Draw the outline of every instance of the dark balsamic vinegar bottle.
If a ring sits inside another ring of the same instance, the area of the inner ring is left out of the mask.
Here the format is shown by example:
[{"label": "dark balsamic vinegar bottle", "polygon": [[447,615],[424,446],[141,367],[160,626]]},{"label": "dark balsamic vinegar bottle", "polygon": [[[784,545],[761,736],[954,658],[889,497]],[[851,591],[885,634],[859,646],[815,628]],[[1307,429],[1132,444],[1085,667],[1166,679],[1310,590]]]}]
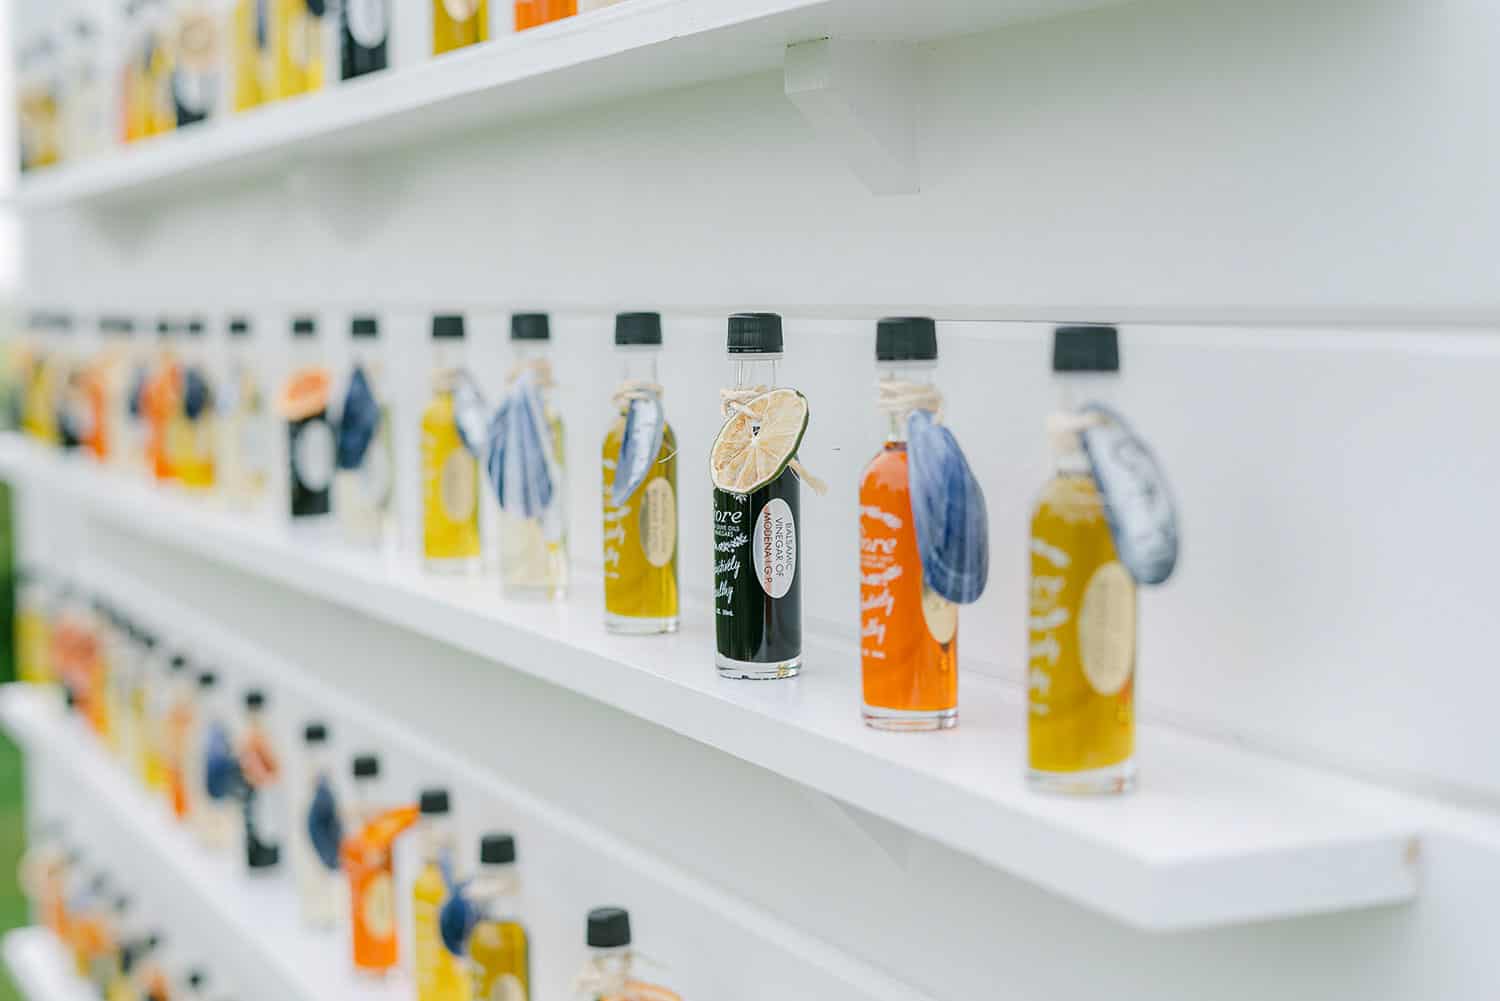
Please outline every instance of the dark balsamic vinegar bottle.
[{"label": "dark balsamic vinegar bottle", "polygon": [[385,69],[389,63],[390,0],[342,0],[340,19],[341,78],[347,80]]},{"label": "dark balsamic vinegar bottle", "polygon": [[[795,539],[800,513],[800,481],[789,467],[772,483],[745,496],[714,489],[714,602],[717,645],[715,661],[721,677],[762,680],[796,677],[801,671],[802,650],[800,547],[795,546],[790,581],[783,576],[768,586],[757,571],[755,540],[771,531]],[[733,374],[728,394],[749,395],[774,389],[783,348],[781,317],[775,314],[755,313],[730,316],[728,327],[728,354]]]},{"label": "dark balsamic vinegar bottle", "polygon": [[328,416],[326,371],[322,371],[321,388],[314,385],[320,381],[309,376],[323,368],[318,350],[316,321],[310,317],[298,317],[293,322],[293,357],[291,381],[298,394],[321,392],[322,398],[308,414],[288,420],[290,511],[293,520],[326,516],[331,512],[331,487],[334,473],[335,451],[334,433]]}]

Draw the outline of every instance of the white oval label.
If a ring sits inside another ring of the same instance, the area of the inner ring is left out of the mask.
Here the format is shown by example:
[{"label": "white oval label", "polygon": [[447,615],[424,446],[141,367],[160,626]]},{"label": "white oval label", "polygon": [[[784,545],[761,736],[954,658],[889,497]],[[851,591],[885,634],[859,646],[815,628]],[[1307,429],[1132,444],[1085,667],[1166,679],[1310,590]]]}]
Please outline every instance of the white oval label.
[{"label": "white oval label", "polygon": [[648,482],[641,494],[641,508],[639,516],[639,536],[644,555],[648,563],[655,567],[663,567],[670,563],[675,551],[677,517],[674,492],[670,483],[664,476]]},{"label": "white oval label", "polygon": [[477,14],[480,6],[478,0],[442,0],[444,9],[452,20],[462,23],[468,21]]},{"label": "white oval label", "polygon": [[305,422],[299,430],[293,455],[294,470],[299,481],[306,489],[315,492],[326,490],[331,482],[334,470],[335,446],[333,432],[328,422],[321,418]]},{"label": "white oval label", "polygon": [[385,41],[387,33],[386,0],[345,0],[344,10],[347,16],[347,25],[354,40],[362,47],[369,49],[376,48]]},{"label": "white oval label", "polygon": [[1122,690],[1132,674],[1135,648],[1136,613],[1136,596],[1134,580],[1121,563],[1112,561],[1097,567],[1086,586],[1076,624],[1080,660],[1083,672],[1090,686],[1101,695],[1113,696]]},{"label": "white oval label", "polygon": [[450,521],[462,523],[468,521],[474,513],[476,502],[476,462],[463,448],[455,448],[449,454],[440,473],[440,496],[443,512]]},{"label": "white oval label", "polygon": [[762,509],[756,521],[755,528],[750,541],[759,582],[766,594],[773,598],[785,597],[795,579],[797,556],[796,526],[789,505],[782,498],[773,498]]}]

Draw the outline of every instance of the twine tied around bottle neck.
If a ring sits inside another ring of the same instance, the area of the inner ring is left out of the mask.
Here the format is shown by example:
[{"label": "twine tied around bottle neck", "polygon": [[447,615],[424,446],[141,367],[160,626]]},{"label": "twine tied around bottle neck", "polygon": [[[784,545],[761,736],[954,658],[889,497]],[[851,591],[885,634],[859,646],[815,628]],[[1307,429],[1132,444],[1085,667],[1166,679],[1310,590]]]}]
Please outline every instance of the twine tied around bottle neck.
[{"label": "twine tied around bottle neck", "polygon": [[651,997],[677,997],[674,993],[651,987],[634,979],[632,968],[637,961],[660,970],[666,969],[665,965],[634,949],[629,947],[606,956],[593,956],[588,959],[583,970],[575,980],[574,989],[578,994],[609,999],[613,1001],[631,1001],[649,992]]},{"label": "twine tied around bottle neck", "polygon": [[[752,417],[754,413],[745,406],[750,400],[770,392],[770,387],[758,386],[746,388],[721,388],[720,395],[723,415],[726,420],[736,413]],[[807,469],[794,454],[787,465],[799,479],[805,482],[819,497],[827,493],[827,485]]]},{"label": "twine tied around bottle neck", "polygon": [[615,406],[623,413],[628,409],[631,402],[637,400],[659,400],[663,394],[663,387],[658,383],[647,380],[628,379],[621,382],[613,395],[612,400]]},{"label": "twine tied around bottle neck", "polygon": [[521,360],[515,363],[508,372],[506,378],[507,387],[512,385],[528,372],[532,374],[534,382],[538,389],[543,390],[552,388],[555,384],[550,359],[543,357],[536,357]]},{"label": "twine tied around bottle neck", "polygon": [[878,409],[885,413],[895,416],[918,410],[930,410],[941,423],[943,400],[942,393],[932,384],[890,379],[878,380]]}]

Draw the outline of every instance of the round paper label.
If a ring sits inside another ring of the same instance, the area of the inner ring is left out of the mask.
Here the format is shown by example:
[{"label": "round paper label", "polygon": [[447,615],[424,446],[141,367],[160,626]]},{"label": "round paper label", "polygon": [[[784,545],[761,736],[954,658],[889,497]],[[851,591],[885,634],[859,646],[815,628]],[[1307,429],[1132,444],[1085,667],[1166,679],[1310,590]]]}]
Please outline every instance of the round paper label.
[{"label": "round paper label", "polygon": [[477,14],[479,7],[479,0],[442,0],[444,9],[450,18],[457,22],[466,22]]},{"label": "round paper label", "polygon": [[527,1001],[526,990],[518,977],[513,974],[507,973],[499,976],[494,983],[491,991],[486,1001]]},{"label": "round paper label", "polygon": [[378,47],[385,41],[387,34],[386,0],[345,0],[344,7],[348,29],[355,42],[364,48],[371,49]]},{"label": "round paper label", "polygon": [[474,459],[463,449],[455,448],[446,459],[440,473],[439,493],[443,511],[448,519],[455,522],[466,522],[473,516],[476,500],[476,472]]},{"label": "round paper label", "polygon": [[789,505],[782,498],[773,498],[761,509],[750,541],[759,582],[766,594],[773,598],[782,598],[787,594],[795,578],[797,551],[796,527]]},{"label": "round paper label", "polygon": [[1082,670],[1090,686],[1101,695],[1115,695],[1124,688],[1133,670],[1136,622],[1136,597],[1134,579],[1119,562],[1111,561],[1097,568],[1086,586],[1077,621],[1077,637]]},{"label": "round paper label", "polygon": [[394,932],[395,917],[394,912],[394,901],[391,877],[389,873],[382,872],[372,877],[366,885],[360,912],[365,927],[373,937],[381,939],[390,937]]},{"label": "round paper label", "polygon": [[663,477],[649,481],[641,495],[641,508],[639,516],[639,534],[642,548],[647,562],[656,568],[668,565],[674,555],[677,527],[677,517],[674,491],[669,481]]},{"label": "round paper label", "polygon": [[326,490],[331,483],[334,470],[335,444],[332,428],[325,419],[313,419],[303,424],[298,432],[293,453],[294,471],[300,483],[307,489],[314,492]]},{"label": "round paper label", "polygon": [[946,645],[951,642],[956,634],[958,621],[958,605],[944,598],[924,585],[922,592],[922,610],[927,629],[934,640],[941,645]]},{"label": "round paper label", "polygon": [[393,479],[392,466],[383,435],[378,434],[367,450],[364,461],[360,466],[358,481],[361,491],[369,504],[374,507],[383,508],[391,492]]}]

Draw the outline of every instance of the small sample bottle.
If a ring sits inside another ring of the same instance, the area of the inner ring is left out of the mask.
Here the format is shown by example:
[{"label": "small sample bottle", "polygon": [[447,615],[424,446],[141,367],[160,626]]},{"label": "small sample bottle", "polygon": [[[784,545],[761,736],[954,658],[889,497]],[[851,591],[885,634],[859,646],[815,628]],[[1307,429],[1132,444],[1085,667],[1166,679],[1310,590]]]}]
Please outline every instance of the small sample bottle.
[{"label": "small sample bottle", "polygon": [[227,850],[232,842],[240,816],[235,799],[239,789],[238,762],[233,750],[228,723],[220,703],[218,677],[214,671],[202,671],[197,678],[195,738],[189,746],[188,773],[191,823],[201,843],[213,851]]},{"label": "small sample bottle", "polygon": [[214,395],[205,342],[206,324],[202,319],[192,319],[187,324],[187,337],[182,354],[180,402],[170,422],[168,444],[171,464],[179,483],[191,489],[205,490],[213,487],[215,478]]},{"label": "small sample bottle", "polygon": [[390,527],[395,475],[389,400],[385,391],[385,375],[377,320],[373,317],[357,317],[352,321],[353,368],[339,423],[333,505],[345,539],[354,546],[378,549],[386,540]]},{"label": "small sample bottle", "polygon": [[634,959],[629,914],[625,909],[616,907],[601,907],[588,912],[586,942],[591,952],[584,970],[578,981],[585,997],[593,1001],[614,1001],[625,998],[649,998],[653,1001],[679,1001],[677,994],[657,985],[641,983],[633,978]]},{"label": "small sample bottle", "polygon": [[324,16],[328,4],[319,0],[264,0],[268,6],[271,57],[274,68],[274,99],[284,99],[322,90],[324,76]]},{"label": "small sample bottle", "polygon": [[136,638],[139,648],[139,667],[135,674],[129,699],[135,734],[135,757],[132,766],[142,786],[152,793],[159,793],[163,787],[160,726],[160,709],[168,683],[166,664],[158,637],[148,629],[138,628]]},{"label": "small sample bottle", "polygon": [[[713,492],[716,665],[722,677],[748,679],[778,679],[798,676],[802,663],[800,547],[796,544],[800,507],[800,480],[789,465],[772,482],[745,495],[715,488]],[[742,404],[777,387],[777,367],[784,354],[781,316],[769,312],[731,315],[728,324],[728,355],[732,369],[731,386],[723,393],[725,418],[732,417],[734,404]]]},{"label": "small sample bottle", "polygon": [[514,14],[516,31],[524,30],[571,16],[578,12],[579,7],[578,0],[515,0]]},{"label": "small sample bottle", "polygon": [[489,0],[431,0],[433,13],[433,54],[438,55],[488,40],[489,25]]},{"label": "small sample bottle", "polygon": [[[350,918],[353,964],[357,973],[372,977],[384,977],[396,968],[399,958],[392,853],[388,847],[378,848],[378,856],[360,859],[361,865],[349,870]],[[372,754],[356,756],[352,763],[353,791],[350,815],[354,826],[348,836],[355,836],[382,812],[379,758]]]},{"label": "small sample bottle", "polygon": [[1057,472],[1043,490],[1032,517],[1030,539],[1028,777],[1033,786],[1049,791],[1076,793],[1118,793],[1134,786],[1134,681],[1136,654],[1137,598],[1135,581],[1117,555],[1100,491],[1080,437],[1098,419],[1081,408],[1085,396],[1100,399],[1119,372],[1118,337],[1112,326],[1059,327],[1054,334],[1053,369],[1060,392],[1059,408],[1047,421]]},{"label": "small sample bottle", "polygon": [[566,503],[564,425],[555,400],[550,352],[550,322],[547,313],[522,313],[511,316],[511,342],[517,358],[508,381],[512,385],[525,374],[531,377],[541,399],[542,419],[551,440],[551,468],[555,474],[551,501],[539,515],[529,517],[502,507],[499,518],[500,549],[499,556],[502,587],[507,597],[560,599],[567,591]]},{"label": "small sample bottle", "polygon": [[863,714],[866,724],[878,729],[925,730],[948,728],[957,723],[957,607],[925,586],[910,493],[906,422],[914,408],[938,409],[942,403],[932,379],[938,357],[935,324],[928,318],[887,318],[878,323],[876,341],[881,409],[890,420],[885,446],[864,470],[860,485],[861,656],[863,679]]},{"label": "small sample bottle", "polygon": [[222,81],[224,43],[221,37],[224,25],[217,7],[221,0],[175,0],[175,16],[171,34],[173,52],[170,86],[176,126],[181,127],[202,122],[211,117],[219,105]]},{"label": "small sample bottle", "polygon": [[143,400],[147,429],[147,451],[148,463],[156,480],[165,483],[175,479],[169,444],[170,426],[181,404],[182,372],[174,342],[174,328],[170,321],[163,319],[157,322],[157,352],[144,392]]},{"label": "small sample bottle", "polygon": [[348,80],[385,69],[389,65],[390,0],[343,0],[340,13],[340,43],[341,79]]},{"label": "small sample bottle", "polygon": [[264,33],[264,0],[233,0],[232,19],[230,36],[232,73],[232,108],[237,113],[255,108],[267,99],[262,90],[263,61],[262,40]]},{"label": "small sample bottle", "polygon": [[244,694],[245,712],[238,749],[239,768],[242,780],[240,789],[246,867],[252,874],[275,870],[281,859],[281,844],[284,830],[285,790],[281,757],[266,718],[266,695],[261,689],[251,689]]},{"label": "small sample bottle", "polygon": [[423,790],[420,797],[420,817],[417,830],[422,863],[412,889],[412,939],[417,1001],[467,1001],[469,995],[467,978],[459,960],[444,947],[439,928],[439,911],[450,892],[449,879],[454,878],[453,835],[449,822],[450,806],[447,790],[434,788]]},{"label": "small sample bottle", "polygon": [[[676,632],[679,622],[677,555],[676,438],[662,411],[657,366],[662,340],[660,317],[658,313],[622,313],[616,317],[615,344],[624,372],[614,400],[620,411],[603,442],[603,555],[606,628],[613,632],[638,634]],[[660,435],[660,446],[648,456],[637,441],[625,449],[627,429],[643,441]],[[643,478],[628,498],[615,497],[617,477]],[[622,455],[635,468],[620,470]]]},{"label": "small sample bottle", "polygon": [[271,431],[263,386],[254,358],[249,318],[235,317],[229,321],[228,370],[223,392],[219,398],[218,480],[223,494],[231,506],[241,509],[255,507],[264,497],[269,476],[271,448]]},{"label": "small sample bottle", "polygon": [[441,315],[434,317],[432,329],[433,359],[432,379],[433,395],[421,419],[421,446],[423,493],[423,555],[427,569],[442,573],[465,573],[477,568],[481,554],[478,462],[465,446],[456,423],[454,391],[461,374],[465,324],[462,315]]},{"label": "small sample bottle", "polygon": [[328,414],[329,376],[319,349],[316,320],[311,317],[297,317],[292,326],[292,370],[282,395],[280,408],[288,426],[290,511],[293,524],[306,523],[329,515],[331,508],[331,491],[336,454],[335,435]]},{"label": "small sample bottle", "polygon": [[35,569],[23,567],[16,574],[16,630],[17,676],[23,682],[35,684],[51,684],[57,681],[50,650],[52,597],[47,578]]},{"label": "small sample bottle", "polygon": [[196,731],[196,702],[194,696],[195,684],[189,673],[187,659],[183,654],[176,654],[168,661],[169,681],[160,730],[164,787],[168,804],[175,818],[186,822],[192,811],[193,790],[188,776],[189,760]]},{"label": "small sample bottle", "polygon": [[471,997],[478,1001],[501,998],[507,1001],[529,1001],[530,966],[528,931],[517,918],[520,887],[516,866],[516,851],[513,835],[492,832],[480,839],[479,870],[468,890],[478,909],[477,919],[468,937],[466,951],[471,982]]},{"label": "small sample bottle", "polygon": [[328,730],[324,723],[315,721],[305,724],[303,738],[304,742],[303,789],[295,813],[297,822],[293,834],[296,877],[303,921],[310,926],[322,929],[332,928],[338,922],[346,889],[340,873],[339,849],[342,833],[332,764],[328,748]]},{"label": "small sample bottle", "polygon": [[99,995],[107,999],[112,992],[117,994],[124,979],[122,956],[131,935],[132,900],[128,895],[120,894],[113,897],[109,904],[106,919],[102,927],[101,939],[90,965],[90,977]]}]

